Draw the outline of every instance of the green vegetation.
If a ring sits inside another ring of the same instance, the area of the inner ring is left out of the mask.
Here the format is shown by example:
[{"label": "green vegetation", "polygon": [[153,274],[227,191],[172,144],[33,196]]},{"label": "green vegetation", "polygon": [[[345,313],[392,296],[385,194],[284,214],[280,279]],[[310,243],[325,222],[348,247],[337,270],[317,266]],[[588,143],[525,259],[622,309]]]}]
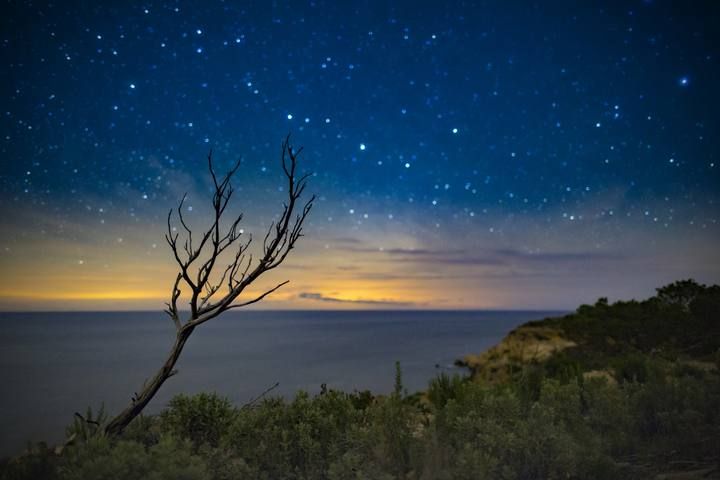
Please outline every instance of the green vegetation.
[{"label": "green vegetation", "polygon": [[658,289],[658,295],[643,301],[625,301],[609,304],[606,298],[601,298],[593,305],[581,305],[574,314],[531,322],[516,328],[498,345],[479,355],[466,356],[460,363],[470,368],[475,380],[497,383],[510,381],[527,365],[540,365],[547,377],[560,378],[584,373],[591,376],[622,377],[615,380],[628,380],[638,374],[638,382],[646,379],[653,369],[667,370],[669,362],[677,368],[711,370],[716,368],[720,347],[720,286],[708,287],[686,279]]},{"label": "green vegetation", "polygon": [[93,422],[103,422],[102,413],[77,419],[67,433],[75,440],[59,454],[40,444],[24,455],[5,461],[1,479],[406,479],[573,479],[718,478],[720,433],[720,330],[720,289],[685,281],[660,288],[657,296],[642,302],[619,302],[611,305],[604,299],[564,317],[526,324],[507,337],[502,348],[468,363],[474,375],[467,378],[442,374],[431,381],[425,393],[407,396],[398,366],[394,392],[384,397],[365,392],[346,393],[329,390],[312,397],[300,391],[292,401],[272,397],[240,409],[214,394],[176,397],[160,416],[138,417],[118,439],[107,438]]}]

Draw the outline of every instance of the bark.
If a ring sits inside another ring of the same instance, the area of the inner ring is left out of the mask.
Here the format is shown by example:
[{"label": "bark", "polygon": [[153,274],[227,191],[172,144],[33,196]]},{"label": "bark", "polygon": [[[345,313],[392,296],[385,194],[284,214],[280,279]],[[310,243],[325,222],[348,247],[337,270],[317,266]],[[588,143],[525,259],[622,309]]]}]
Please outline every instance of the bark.
[{"label": "bark", "polygon": [[136,394],[128,407],[111,420],[105,428],[105,433],[111,436],[119,435],[129,424],[133,419],[139,415],[155,395],[166,380],[176,374],[175,365],[186,343],[195,327],[190,325],[189,327],[178,330],[175,342],[164,364],[158,371],[150,382],[145,385],[141,392]]}]

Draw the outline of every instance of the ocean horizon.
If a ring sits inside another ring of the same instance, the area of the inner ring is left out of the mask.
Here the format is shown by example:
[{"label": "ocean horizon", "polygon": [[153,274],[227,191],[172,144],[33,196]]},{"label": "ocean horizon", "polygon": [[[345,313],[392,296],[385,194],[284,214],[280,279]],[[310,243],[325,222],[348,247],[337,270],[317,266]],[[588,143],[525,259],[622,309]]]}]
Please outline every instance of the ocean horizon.
[{"label": "ocean horizon", "polygon": [[[194,331],[177,365],[179,374],[169,379],[144,412],[158,413],[174,395],[214,391],[241,406],[276,383],[280,384],[270,395],[292,398],[299,389],[316,395],[322,386],[345,391],[366,390],[381,394],[391,392],[395,377],[395,362],[400,362],[404,386],[410,393],[426,388],[428,381],[441,372],[464,372],[453,363],[466,354],[479,353],[496,343],[514,327],[528,321],[560,315],[566,311],[524,310],[252,310],[228,312]],[[0,371],[6,388],[0,402],[0,428],[4,433],[0,442],[0,456],[17,454],[31,442],[59,443],[63,439],[64,427],[72,422],[74,412],[84,412],[88,406],[96,409],[103,405],[110,415],[125,407],[146,378],[150,378],[161,365],[174,340],[174,326],[166,314],[156,311],[51,311],[45,312],[0,312]]]}]

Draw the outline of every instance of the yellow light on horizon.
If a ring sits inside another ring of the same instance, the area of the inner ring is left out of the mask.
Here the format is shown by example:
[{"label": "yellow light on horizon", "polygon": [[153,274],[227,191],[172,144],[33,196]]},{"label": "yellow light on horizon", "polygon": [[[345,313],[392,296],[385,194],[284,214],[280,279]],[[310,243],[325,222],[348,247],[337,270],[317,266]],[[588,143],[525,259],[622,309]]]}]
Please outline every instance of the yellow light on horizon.
[{"label": "yellow light on horizon", "polygon": [[128,291],[98,291],[94,292],[82,291],[60,292],[56,293],[48,292],[43,292],[39,293],[35,292],[13,291],[1,291],[0,297],[33,300],[71,300],[75,301],[80,300],[134,300],[161,299],[167,296],[166,292]]}]

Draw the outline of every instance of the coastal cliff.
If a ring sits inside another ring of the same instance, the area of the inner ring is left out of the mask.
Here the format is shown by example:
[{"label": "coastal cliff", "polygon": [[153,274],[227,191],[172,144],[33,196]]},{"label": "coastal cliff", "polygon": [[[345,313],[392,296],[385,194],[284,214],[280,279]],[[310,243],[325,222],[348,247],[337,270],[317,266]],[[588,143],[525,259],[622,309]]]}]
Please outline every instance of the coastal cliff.
[{"label": "coastal cliff", "polygon": [[539,363],[544,361],[567,348],[577,346],[575,342],[564,337],[562,331],[556,328],[541,325],[529,324],[524,324],[508,333],[501,342],[482,353],[467,355],[455,363],[459,366],[467,367],[470,371],[472,379],[490,382],[501,382],[509,380],[513,373],[525,365]]},{"label": "coastal cliff", "polygon": [[[690,279],[659,288],[656,295],[646,300],[610,303],[603,297],[593,305],[582,305],[573,314],[530,322],[513,329],[498,344],[479,354],[465,356],[455,364],[469,368],[469,382],[486,388],[515,389],[520,395],[542,404],[549,385],[557,384],[576,385],[581,415],[592,428],[596,438],[611,454],[618,478],[638,478],[695,480],[720,477],[720,460],[716,446],[720,440],[720,423],[711,406],[716,400],[720,367],[720,287],[700,285]],[[603,421],[595,423],[596,416],[606,416]],[[598,387],[604,392],[596,397]],[[572,404],[563,402],[564,408]]]},{"label": "coastal cliff", "polygon": [[573,314],[525,323],[511,331],[500,343],[481,353],[466,356],[456,361],[457,365],[467,367],[473,380],[480,382],[501,383],[510,381],[529,367],[541,368],[545,376],[565,378],[569,376],[604,377],[610,381],[636,380],[643,381],[651,374],[672,377],[677,369],[706,371],[717,371],[720,358],[720,289],[716,286],[707,287],[686,279],[658,289],[657,295],[643,301],[625,301],[609,304],[606,298],[601,298],[593,305],[582,305]]}]

